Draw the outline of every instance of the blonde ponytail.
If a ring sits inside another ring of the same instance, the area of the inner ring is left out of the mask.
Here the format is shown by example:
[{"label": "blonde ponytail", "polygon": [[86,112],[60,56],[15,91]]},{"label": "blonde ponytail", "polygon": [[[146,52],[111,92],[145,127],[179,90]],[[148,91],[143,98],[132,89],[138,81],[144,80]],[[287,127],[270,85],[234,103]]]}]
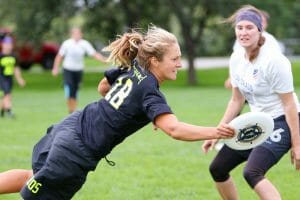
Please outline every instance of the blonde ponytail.
[{"label": "blonde ponytail", "polygon": [[109,62],[111,62],[116,65],[121,67],[130,68],[132,64],[132,62],[136,57],[138,53],[139,45],[143,42],[143,38],[142,34],[135,32],[131,32],[133,33],[125,33],[124,35],[120,36],[113,42],[109,45],[103,48],[103,51],[111,52],[107,60]]}]

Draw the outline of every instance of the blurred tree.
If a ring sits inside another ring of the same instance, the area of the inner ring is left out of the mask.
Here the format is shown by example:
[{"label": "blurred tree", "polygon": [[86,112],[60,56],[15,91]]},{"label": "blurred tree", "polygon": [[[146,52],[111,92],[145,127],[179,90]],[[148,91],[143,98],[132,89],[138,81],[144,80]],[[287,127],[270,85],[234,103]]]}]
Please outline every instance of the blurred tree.
[{"label": "blurred tree", "polygon": [[224,25],[219,24],[221,19],[229,16],[242,5],[247,4],[251,4],[269,12],[271,17],[268,31],[275,35],[278,39],[291,38],[299,38],[300,24],[296,17],[300,15],[300,0],[287,0],[283,1],[265,0],[184,0],[164,0],[160,1],[154,0],[51,0],[44,1],[34,0],[29,1],[15,0],[8,1],[0,1],[0,14],[1,20],[0,25],[13,27],[19,40],[30,41],[51,40],[62,41],[67,36],[71,18],[77,18],[83,26],[85,36],[92,41],[108,41],[114,39],[116,35],[125,32],[130,28],[139,27],[145,30],[150,23],[167,29],[176,34],[180,42],[183,54],[188,60],[189,69],[188,72],[188,81],[191,85],[197,83],[194,66],[194,58],[200,56],[223,55],[230,55],[234,38],[233,30]]},{"label": "blurred tree", "polygon": [[44,34],[50,31],[52,20],[60,16],[61,21],[67,21],[65,20],[76,13],[74,12],[78,9],[73,0],[49,0],[45,1],[33,0],[31,1],[13,0],[10,1],[0,1],[0,5],[2,10],[0,16],[5,16],[4,19],[9,20],[14,22],[14,31],[19,41],[34,41],[32,42],[37,43],[42,39]]}]

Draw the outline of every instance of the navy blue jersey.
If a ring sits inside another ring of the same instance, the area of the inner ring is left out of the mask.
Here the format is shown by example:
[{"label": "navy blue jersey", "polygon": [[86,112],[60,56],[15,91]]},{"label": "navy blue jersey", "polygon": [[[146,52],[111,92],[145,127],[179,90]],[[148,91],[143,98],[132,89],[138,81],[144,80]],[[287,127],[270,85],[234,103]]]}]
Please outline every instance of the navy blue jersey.
[{"label": "navy blue jersey", "polygon": [[81,115],[79,124],[81,137],[86,145],[96,153],[97,157],[103,157],[109,153],[116,145],[120,143],[128,136],[152,121],[154,121],[157,116],[164,113],[172,113],[172,112],[166,101],[164,95],[159,90],[159,85],[157,80],[154,75],[135,64],[131,68],[130,70],[124,69],[113,69],[105,72],[105,76],[111,85],[111,88],[104,98],[97,102],[92,103],[86,106],[82,112]]}]

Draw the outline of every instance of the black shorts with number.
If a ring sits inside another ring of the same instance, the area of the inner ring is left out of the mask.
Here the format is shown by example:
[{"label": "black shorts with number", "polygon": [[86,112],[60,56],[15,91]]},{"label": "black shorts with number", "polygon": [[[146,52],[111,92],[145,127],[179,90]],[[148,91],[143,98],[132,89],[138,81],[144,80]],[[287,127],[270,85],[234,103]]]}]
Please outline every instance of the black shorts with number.
[{"label": "black shorts with number", "polygon": [[60,123],[49,128],[46,135],[36,144],[33,150],[32,161],[32,166],[34,175],[21,190],[21,196],[27,200],[57,200],[71,199],[76,192],[81,188],[85,181],[88,172],[95,169],[98,161],[89,150],[85,147],[80,138],[75,127],[78,120],[79,112],[75,112]]},{"label": "black shorts with number", "polygon": [[11,76],[5,76],[0,74],[0,88],[4,93],[6,95],[11,93],[13,85],[13,77]]},{"label": "black shorts with number", "polygon": [[65,69],[63,71],[64,86],[65,94],[66,98],[77,98],[78,89],[79,89],[83,74],[83,71],[73,71]]}]

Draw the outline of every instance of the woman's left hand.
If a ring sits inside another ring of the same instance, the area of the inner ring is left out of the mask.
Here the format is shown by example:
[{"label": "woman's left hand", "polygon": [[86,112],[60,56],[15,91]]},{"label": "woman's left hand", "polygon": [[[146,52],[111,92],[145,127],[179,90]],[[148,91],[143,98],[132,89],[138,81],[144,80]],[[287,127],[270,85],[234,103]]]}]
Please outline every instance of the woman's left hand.
[{"label": "woman's left hand", "polygon": [[291,161],[293,165],[294,163],[296,170],[300,170],[300,146],[294,146],[296,147],[292,147],[291,150]]}]

